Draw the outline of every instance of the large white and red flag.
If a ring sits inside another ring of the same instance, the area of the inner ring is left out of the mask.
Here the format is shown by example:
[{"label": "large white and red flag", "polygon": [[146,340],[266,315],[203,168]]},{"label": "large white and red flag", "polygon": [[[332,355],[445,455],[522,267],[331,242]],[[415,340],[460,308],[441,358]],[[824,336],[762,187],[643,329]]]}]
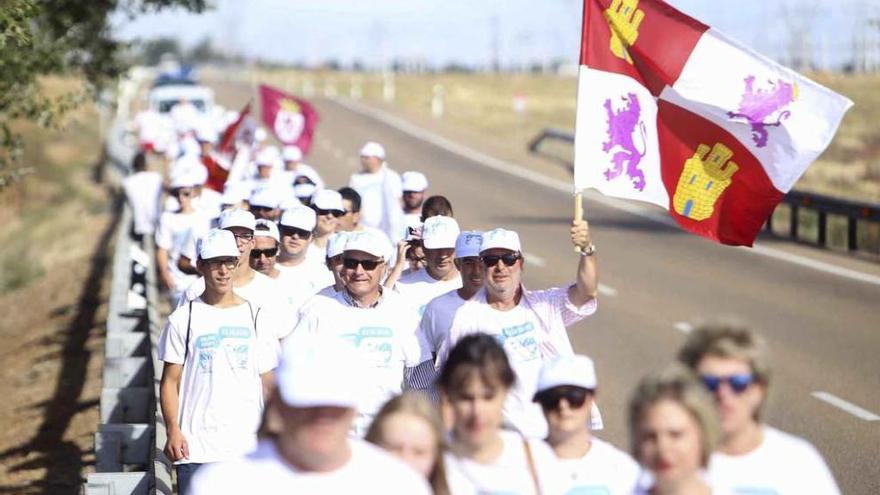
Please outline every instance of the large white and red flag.
[{"label": "large white and red flag", "polygon": [[286,93],[276,88],[266,85],[259,85],[262,119],[264,123],[273,133],[278,140],[285,145],[295,145],[302,151],[303,155],[307,155],[311,145],[313,134],[318,122],[318,114],[309,102],[301,98]]},{"label": "large white and red flag", "polygon": [[683,229],[725,244],[750,246],[775,207],[811,163],[829,144],[852,101],[742,46],[660,0],[585,0],[580,64],[575,145],[575,189],[580,191],[591,187],[609,196],[646,201],[666,208]]}]

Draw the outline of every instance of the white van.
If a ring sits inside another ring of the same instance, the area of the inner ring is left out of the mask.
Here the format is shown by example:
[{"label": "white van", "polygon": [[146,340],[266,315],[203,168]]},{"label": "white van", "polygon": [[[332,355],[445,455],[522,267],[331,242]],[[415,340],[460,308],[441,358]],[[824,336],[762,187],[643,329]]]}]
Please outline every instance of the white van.
[{"label": "white van", "polygon": [[155,87],[149,92],[148,99],[149,108],[159,113],[164,115],[168,114],[175,105],[182,100],[185,99],[196,107],[200,113],[208,114],[212,111],[214,102],[214,92],[209,88],[203,86],[188,84],[170,84]]}]

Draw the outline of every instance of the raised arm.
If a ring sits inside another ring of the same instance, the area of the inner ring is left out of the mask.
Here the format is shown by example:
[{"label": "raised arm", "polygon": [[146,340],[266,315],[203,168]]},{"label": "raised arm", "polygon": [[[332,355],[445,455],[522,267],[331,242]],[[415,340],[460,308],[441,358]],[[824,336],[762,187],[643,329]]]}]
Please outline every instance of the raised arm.
[{"label": "raised arm", "polygon": [[574,220],[572,224],[570,234],[573,245],[579,249],[580,253],[575,285],[569,288],[568,296],[571,303],[579,308],[596,297],[598,290],[597,260],[588,223],[583,220]]}]

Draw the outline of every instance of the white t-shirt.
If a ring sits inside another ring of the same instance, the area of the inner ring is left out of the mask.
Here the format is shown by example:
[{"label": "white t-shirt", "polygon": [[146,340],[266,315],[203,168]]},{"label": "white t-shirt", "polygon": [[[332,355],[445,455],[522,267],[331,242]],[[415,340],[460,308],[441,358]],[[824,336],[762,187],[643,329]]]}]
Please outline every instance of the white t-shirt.
[{"label": "white t-shirt", "polygon": [[369,173],[361,172],[353,174],[350,179],[349,186],[357,191],[361,197],[361,215],[360,223],[365,226],[381,229],[394,243],[403,237],[403,212],[401,204],[402,192],[402,182],[398,173],[384,165],[378,173]]},{"label": "white t-shirt", "polygon": [[[250,307],[247,302],[229,308],[219,308],[206,304],[200,298],[192,302],[192,314],[189,304],[174,311],[170,316],[160,336],[157,347],[159,360],[183,365],[183,374],[180,387],[178,422],[181,430],[188,443],[190,457],[176,463],[202,463],[233,459],[250,451],[256,446],[256,433],[260,423],[263,409],[261,374],[269,372],[277,366],[278,344],[271,329],[258,318],[255,326]],[[187,338],[188,321],[190,330]]]},{"label": "white t-shirt", "polygon": [[[415,366],[432,358],[425,345],[418,343],[416,336],[416,322],[398,295],[391,291],[386,290],[377,305],[371,308],[358,308],[349,303],[347,292],[343,291],[335,294],[331,297],[313,297],[300,312],[298,324],[294,331],[297,335],[303,333],[338,339],[341,344],[348,345],[361,356],[374,373],[373,380],[364,380],[373,385],[363,393],[363,401],[354,425],[354,433],[358,436],[364,435],[372,419],[384,403],[392,397],[401,393],[403,389],[405,368]],[[344,373],[344,366],[339,370]]]},{"label": "white t-shirt", "polygon": [[630,495],[636,487],[640,470],[639,466],[629,455],[603,440],[593,437],[591,448],[584,457],[577,459],[560,459],[559,461],[570,483],[565,495]]},{"label": "white t-shirt", "polygon": [[[503,449],[499,457],[489,464],[483,464],[467,459],[459,458],[448,452],[444,454],[444,459],[448,484],[452,494],[457,495],[497,494],[510,495],[529,495],[536,494],[535,485],[528,462],[523,438],[518,432],[502,431]],[[566,493],[567,480],[553,451],[546,443],[540,440],[530,439],[528,442],[542,495],[562,495]]]},{"label": "white t-shirt", "polygon": [[792,495],[799,494],[822,495],[838,495],[840,491],[828,467],[815,447],[805,440],[765,425],[763,428],[764,438],[760,446],[748,454],[737,456],[732,456],[717,452],[713,454],[710,460],[708,475],[713,485],[728,486],[736,495]]},{"label": "white t-shirt", "polygon": [[324,287],[335,283],[332,272],[324,265],[319,263],[313,258],[309,258],[307,252],[305,261],[295,266],[287,266],[276,262],[275,267],[279,270],[280,274],[277,280],[281,286],[282,293],[291,308],[295,311],[304,303]]},{"label": "white t-shirt", "polygon": [[462,287],[462,281],[459,274],[450,280],[442,281],[437,280],[431,277],[426,269],[402,275],[395,285],[395,289],[408,300],[413,304],[417,312],[417,317],[421,318],[429,302],[434,299],[452,290],[458,289]]},{"label": "white t-shirt", "polygon": [[156,246],[168,251],[169,269],[175,284],[175,291],[182,291],[192,283],[197,277],[196,275],[189,275],[182,272],[177,268],[177,263],[191,230],[196,231],[207,231],[209,223],[208,219],[198,212],[182,213],[165,212],[161,215],[155,235]]},{"label": "white t-shirt", "polygon": [[357,440],[350,440],[352,455],[348,462],[337,470],[323,473],[303,472],[292,466],[281,457],[274,443],[262,440],[257,450],[244,457],[229,462],[201,467],[193,477],[190,487],[190,495],[237,495],[255,493],[267,495],[314,494],[366,494],[401,495],[429,495],[431,491],[426,480],[409,467],[373,445]]},{"label": "white t-shirt", "polygon": [[487,304],[485,287],[459,308],[437,356],[436,369],[441,369],[455,343],[466,335],[481,332],[494,336],[504,348],[517,378],[516,384],[508,395],[504,410],[505,423],[531,438],[546,438],[548,429],[541,407],[532,401],[539,374],[544,361],[560,355],[573,355],[573,350],[566,331],[567,327],[595,312],[597,307],[595,298],[578,309],[568,299],[568,287],[535,291],[524,290],[519,305],[508,311],[498,311]]},{"label": "white t-shirt", "polygon": [[160,208],[160,198],[162,191],[162,176],[158,172],[142,171],[126,177],[122,183],[126,198],[131,206],[135,233],[140,234],[153,234],[158,221]]},{"label": "white t-shirt", "polygon": [[[459,296],[457,289],[448,292],[430,301],[425,308],[420,322],[419,331],[422,335],[424,340],[429,343],[432,353],[438,353],[442,344],[448,335],[452,323],[457,311],[466,301]],[[419,273],[423,270],[411,273],[415,274]]]},{"label": "white t-shirt", "polygon": [[[233,285],[233,291],[242,298],[253,303],[255,309],[262,308],[259,318],[267,318],[266,322],[278,339],[282,339],[292,332],[295,322],[294,312],[290,307],[287,300],[282,294],[282,288],[278,281],[261,273],[254,271],[254,278],[245,285]],[[176,308],[179,308],[196,299],[204,292],[206,287],[204,277],[199,277],[186,289],[178,300]]]}]

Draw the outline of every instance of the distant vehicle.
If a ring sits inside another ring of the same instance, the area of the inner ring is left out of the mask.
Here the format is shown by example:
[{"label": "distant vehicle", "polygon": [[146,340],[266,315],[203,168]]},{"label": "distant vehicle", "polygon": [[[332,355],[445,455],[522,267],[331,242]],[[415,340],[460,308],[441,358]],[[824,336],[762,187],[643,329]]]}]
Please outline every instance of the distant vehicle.
[{"label": "distant vehicle", "polygon": [[184,84],[177,83],[158,86],[153,88],[149,93],[148,98],[149,108],[161,114],[169,114],[172,108],[178,103],[184,99],[193,105],[201,113],[206,114],[211,112],[214,104],[214,92],[209,88],[192,83]]}]

